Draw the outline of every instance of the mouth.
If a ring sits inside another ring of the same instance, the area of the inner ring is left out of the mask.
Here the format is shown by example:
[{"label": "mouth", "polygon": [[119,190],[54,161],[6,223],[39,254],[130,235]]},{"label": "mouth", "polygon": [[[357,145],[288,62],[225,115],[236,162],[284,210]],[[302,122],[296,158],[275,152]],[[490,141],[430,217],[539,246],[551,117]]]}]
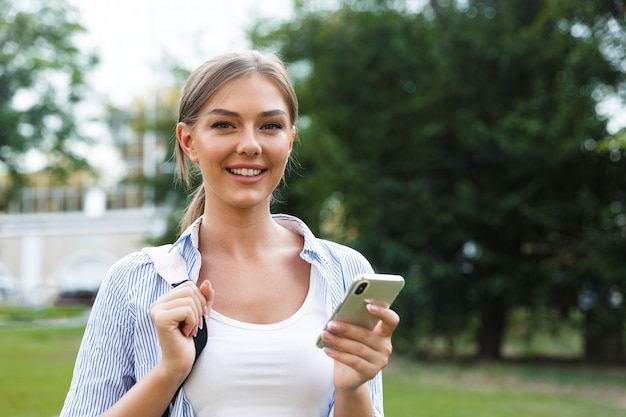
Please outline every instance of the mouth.
[{"label": "mouth", "polygon": [[260,169],[242,168],[237,168],[235,169],[228,169],[229,172],[235,175],[247,177],[252,177],[257,176],[264,172],[265,170]]}]

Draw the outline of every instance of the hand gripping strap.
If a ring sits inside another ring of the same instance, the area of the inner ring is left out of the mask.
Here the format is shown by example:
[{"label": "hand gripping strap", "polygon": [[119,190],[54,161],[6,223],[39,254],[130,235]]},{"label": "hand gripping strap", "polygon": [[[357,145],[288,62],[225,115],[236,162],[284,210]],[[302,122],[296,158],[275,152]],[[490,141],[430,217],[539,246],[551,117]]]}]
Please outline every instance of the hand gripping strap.
[{"label": "hand gripping strap", "polygon": [[[164,245],[156,247],[147,247],[142,249],[148,254],[152,261],[158,274],[173,287],[175,287],[189,280],[186,267],[186,261],[177,250],[171,250],[172,245]],[[196,361],[206,344],[207,340],[207,323],[202,316],[203,326],[198,331],[197,335],[193,338],[196,351],[195,356]],[[181,384],[168,407],[162,417],[168,417],[177,395],[183,385]]]}]

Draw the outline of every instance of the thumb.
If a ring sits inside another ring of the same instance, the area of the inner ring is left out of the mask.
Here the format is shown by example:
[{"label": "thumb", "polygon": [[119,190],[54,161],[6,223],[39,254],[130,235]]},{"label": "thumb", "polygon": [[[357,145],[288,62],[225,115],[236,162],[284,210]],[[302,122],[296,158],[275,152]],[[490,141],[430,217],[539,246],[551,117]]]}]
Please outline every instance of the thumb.
[{"label": "thumb", "polygon": [[206,300],[209,307],[213,300],[215,292],[211,285],[210,280],[206,280],[201,283],[199,289],[204,296]]},{"label": "thumb", "polygon": [[206,300],[206,304],[203,308],[204,321],[208,326],[209,318],[209,313],[212,308],[212,304],[215,292],[211,285],[210,281],[206,280],[201,283],[199,289],[201,293],[202,293]]}]

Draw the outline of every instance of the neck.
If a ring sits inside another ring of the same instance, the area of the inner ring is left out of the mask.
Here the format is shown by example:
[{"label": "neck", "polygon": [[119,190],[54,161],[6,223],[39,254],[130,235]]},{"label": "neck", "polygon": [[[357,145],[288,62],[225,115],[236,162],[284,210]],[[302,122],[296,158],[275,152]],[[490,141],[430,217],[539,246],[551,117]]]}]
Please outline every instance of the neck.
[{"label": "neck", "polygon": [[268,207],[242,210],[233,209],[226,211],[220,209],[218,213],[207,205],[205,209],[202,223],[200,227],[200,249],[202,253],[210,253],[214,256],[220,254],[244,259],[272,247],[276,247],[288,231],[273,220]]}]

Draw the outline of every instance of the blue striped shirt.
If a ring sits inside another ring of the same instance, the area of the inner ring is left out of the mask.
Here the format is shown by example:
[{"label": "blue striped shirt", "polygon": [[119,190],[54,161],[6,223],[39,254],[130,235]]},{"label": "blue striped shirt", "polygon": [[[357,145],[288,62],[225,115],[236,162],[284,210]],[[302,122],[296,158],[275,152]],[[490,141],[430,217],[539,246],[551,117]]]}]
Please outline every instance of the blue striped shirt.
[{"label": "blue striped shirt", "polygon": [[[124,257],[111,267],[103,281],[92,309],[78,354],[70,387],[60,417],[81,417],[98,416],[119,400],[134,384],[154,367],[160,359],[160,348],[155,328],[149,314],[150,305],[171,288],[169,284],[158,276],[146,252],[140,251]],[[356,274],[373,272],[371,265],[362,255],[353,249],[325,240],[316,238],[303,221],[291,216],[276,213],[273,218],[296,233],[304,236],[304,247],[300,255],[306,261],[316,266],[324,282],[324,296],[329,317],[340,301]],[[197,282],[201,264],[197,241],[200,218],[190,226],[172,246],[172,250],[178,250],[186,261],[188,275],[192,281]],[[382,374],[378,373],[368,384],[376,417],[383,417],[382,390]],[[182,389],[172,407],[171,416],[193,417],[192,408]],[[332,402],[327,406],[332,417]]]}]

